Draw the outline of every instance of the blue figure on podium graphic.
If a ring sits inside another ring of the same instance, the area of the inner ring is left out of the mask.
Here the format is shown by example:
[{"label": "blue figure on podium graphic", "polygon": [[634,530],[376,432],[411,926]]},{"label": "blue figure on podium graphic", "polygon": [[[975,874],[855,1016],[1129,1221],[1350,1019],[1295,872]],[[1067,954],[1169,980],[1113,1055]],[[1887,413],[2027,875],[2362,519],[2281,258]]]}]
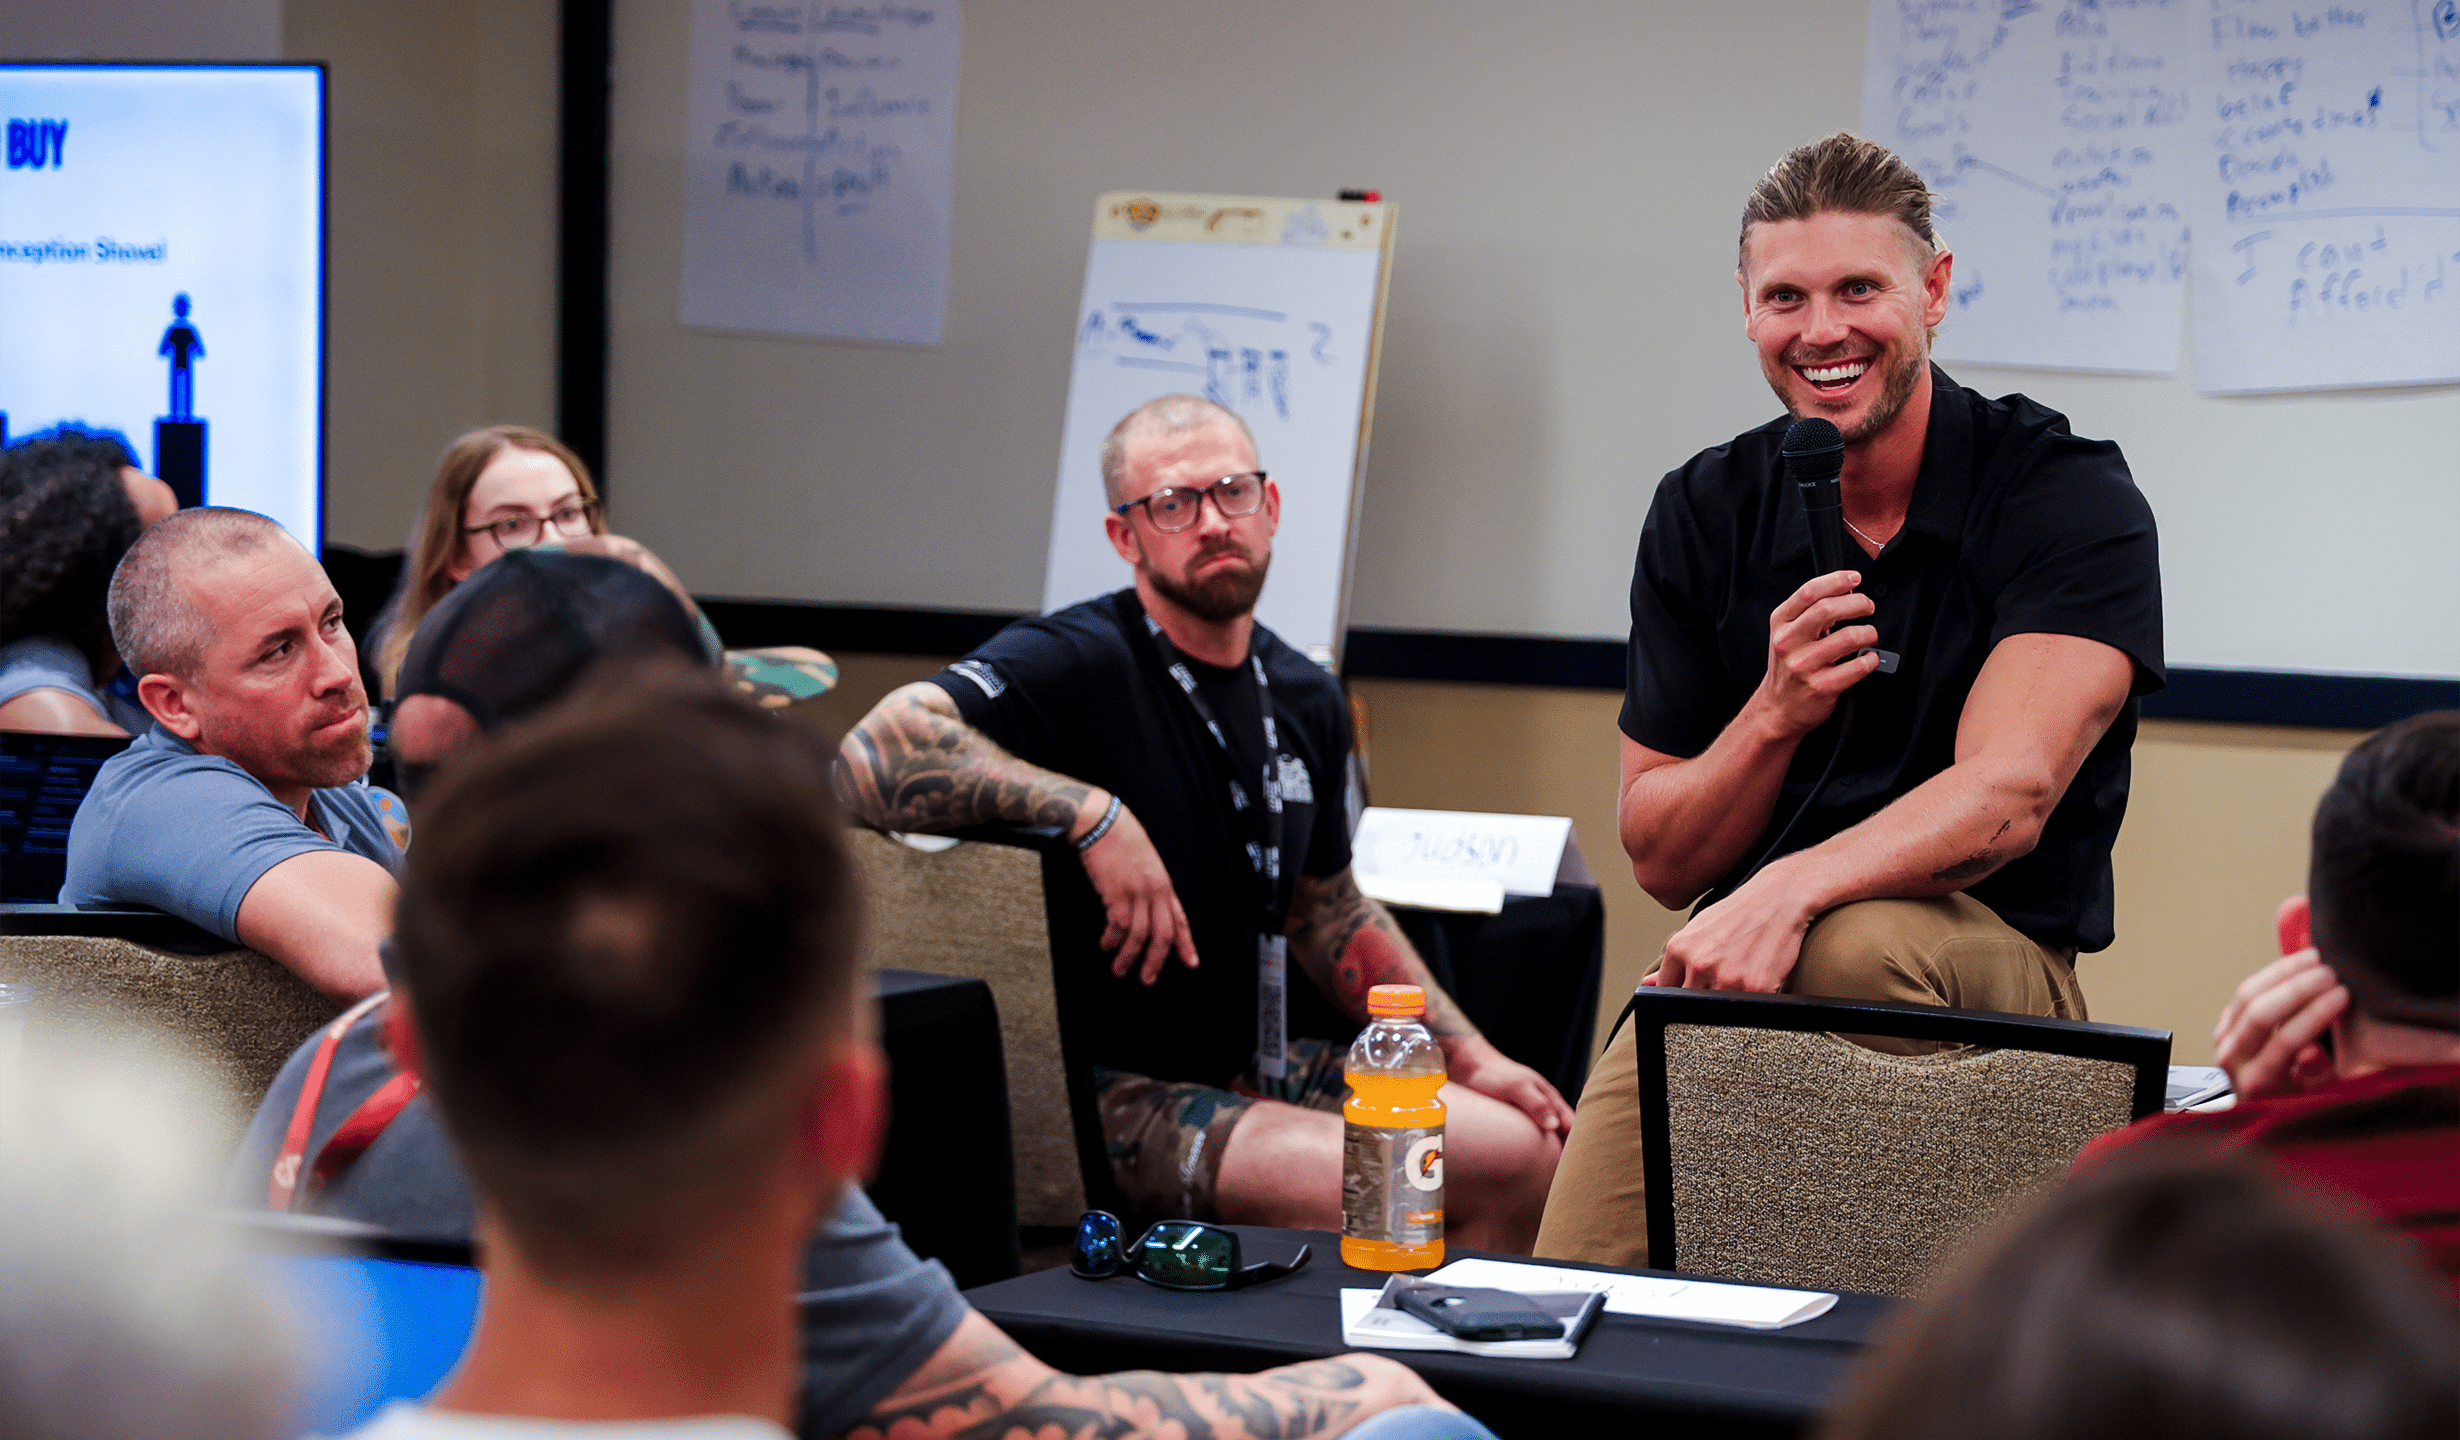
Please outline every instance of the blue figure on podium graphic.
[{"label": "blue figure on podium graphic", "polygon": [[183,507],[205,504],[207,423],[193,416],[193,362],[206,354],[199,332],[188,318],[191,306],[189,294],[178,293],[173,300],[174,321],[164,334],[156,354],[170,361],[169,414],[156,420],[154,473],[171,487]]}]

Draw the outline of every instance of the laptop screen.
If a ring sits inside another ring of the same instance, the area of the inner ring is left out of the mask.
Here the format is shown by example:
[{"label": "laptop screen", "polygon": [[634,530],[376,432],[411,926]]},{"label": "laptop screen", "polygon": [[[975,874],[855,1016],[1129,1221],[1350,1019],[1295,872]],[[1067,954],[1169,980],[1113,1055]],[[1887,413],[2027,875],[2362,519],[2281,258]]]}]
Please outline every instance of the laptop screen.
[{"label": "laptop screen", "polygon": [[300,1409],[294,1433],[303,1436],[342,1435],[356,1429],[391,1400],[417,1400],[432,1392],[458,1362],[473,1328],[481,1285],[480,1271],[464,1265],[335,1253],[260,1254],[255,1260],[291,1314],[298,1355]]},{"label": "laptop screen", "polygon": [[102,763],[131,743],[126,737],[75,736],[0,731],[0,904],[50,904],[56,902],[64,879],[66,848],[71,821]]}]

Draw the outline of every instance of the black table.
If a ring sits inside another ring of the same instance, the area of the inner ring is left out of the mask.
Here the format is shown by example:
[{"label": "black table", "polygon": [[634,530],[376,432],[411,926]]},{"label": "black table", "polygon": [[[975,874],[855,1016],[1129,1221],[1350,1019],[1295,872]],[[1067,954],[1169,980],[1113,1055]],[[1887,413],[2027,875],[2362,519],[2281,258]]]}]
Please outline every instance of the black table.
[{"label": "black table", "polygon": [[[1632,1421],[1646,1419],[1650,1440],[1679,1435],[1796,1435],[1810,1427],[1893,1301],[1848,1293],[1824,1316],[1781,1331],[1759,1331],[1605,1314],[1570,1361],[1502,1360],[1438,1352],[1379,1351],[1421,1373],[1439,1392],[1506,1438],[1632,1433]],[[1303,1241],[1315,1247],[1310,1265],[1286,1279],[1230,1293],[1174,1293],[1129,1277],[1089,1283],[1057,1268],[969,1291],[970,1302],[1037,1357],[1071,1374],[1136,1369],[1248,1371],[1342,1352],[1338,1290],[1380,1287],[1387,1276],[1343,1267],[1334,1234],[1238,1226],[1246,1260],[1287,1259]]]},{"label": "black table", "polygon": [[890,1063],[890,1120],[878,1169],[867,1191],[884,1216],[900,1224],[915,1252],[943,1262],[962,1287],[1016,1275],[1020,1268],[1013,1155],[1003,1050],[994,998],[985,981],[884,968],[877,973],[882,1044]]}]

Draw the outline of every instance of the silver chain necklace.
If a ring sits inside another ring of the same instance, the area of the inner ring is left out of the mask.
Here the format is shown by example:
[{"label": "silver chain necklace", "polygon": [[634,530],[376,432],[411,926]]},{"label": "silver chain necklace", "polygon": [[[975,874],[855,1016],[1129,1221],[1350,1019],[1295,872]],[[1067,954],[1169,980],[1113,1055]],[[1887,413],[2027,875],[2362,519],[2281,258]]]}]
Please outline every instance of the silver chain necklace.
[{"label": "silver chain necklace", "polygon": [[1853,534],[1873,548],[1874,552],[1884,548],[1884,542],[1877,540],[1853,525],[1850,519],[1845,519],[1844,523]]}]

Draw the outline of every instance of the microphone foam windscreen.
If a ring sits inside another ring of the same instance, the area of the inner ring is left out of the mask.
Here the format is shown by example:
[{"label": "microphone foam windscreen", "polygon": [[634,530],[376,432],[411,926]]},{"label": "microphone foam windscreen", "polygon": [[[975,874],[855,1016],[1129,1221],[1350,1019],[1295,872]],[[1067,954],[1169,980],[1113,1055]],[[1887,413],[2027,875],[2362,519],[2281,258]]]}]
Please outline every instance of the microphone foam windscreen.
[{"label": "microphone foam windscreen", "polygon": [[1781,444],[1781,454],[1787,462],[1788,471],[1798,479],[1821,479],[1841,472],[1844,443],[1841,433],[1833,423],[1823,418],[1812,417],[1798,420],[1789,427]]}]

